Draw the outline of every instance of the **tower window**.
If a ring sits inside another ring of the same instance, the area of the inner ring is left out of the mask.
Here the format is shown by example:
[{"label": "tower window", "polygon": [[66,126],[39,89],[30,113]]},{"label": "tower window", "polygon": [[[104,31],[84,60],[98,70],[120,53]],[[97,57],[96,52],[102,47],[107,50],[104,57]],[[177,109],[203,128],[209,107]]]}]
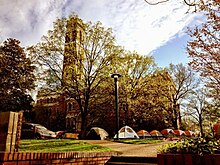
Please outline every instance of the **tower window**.
[{"label": "tower window", "polygon": [[72,104],[70,103],[68,103],[67,111],[71,111],[72,109]]},{"label": "tower window", "polygon": [[80,30],[80,43],[82,43],[82,32]]}]

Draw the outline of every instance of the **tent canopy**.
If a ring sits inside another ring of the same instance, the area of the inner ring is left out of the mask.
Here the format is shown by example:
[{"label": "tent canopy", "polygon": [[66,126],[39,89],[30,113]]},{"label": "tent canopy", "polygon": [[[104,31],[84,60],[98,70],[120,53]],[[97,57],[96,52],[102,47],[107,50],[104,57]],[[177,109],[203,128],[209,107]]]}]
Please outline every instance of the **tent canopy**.
[{"label": "tent canopy", "polygon": [[192,131],[190,131],[187,130],[185,131],[184,132],[187,137],[195,136],[195,133]]},{"label": "tent canopy", "polygon": [[151,137],[150,133],[147,131],[145,130],[141,130],[137,132],[137,135],[140,137]]},{"label": "tent canopy", "polygon": [[102,140],[106,139],[109,135],[104,129],[97,127],[92,127],[88,133],[87,135],[87,139],[94,140]]},{"label": "tent canopy", "polygon": [[172,130],[174,131],[174,135],[179,136],[184,136],[185,134],[185,132],[181,130]]},{"label": "tent canopy", "polygon": [[151,138],[151,136],[149,132],[145,130],[141,130],[137,132],[137,134],[140,138],[144,139],[147,138]]},{"label": "tent canopy", "polygon": [[[139,138],[139,137],[136,133],[132,128],[128,126],[125,126],[121,128],[118,132],[119,138],[126,138],[130,139],[131,138]],[[113,137],[116,138],[117,138],[117,134]]]},{"label": "tent canopy", "polygon": [[159,131],[155,130],[154,130],[150,132],[151,136],[159,137],[163,137],[163,136]]},{"label": "tent canopy", "polygon": [[169,134],[173,134],[174,133],[172,129],[163,129],[161,132],[161,134],[165,135]]}]

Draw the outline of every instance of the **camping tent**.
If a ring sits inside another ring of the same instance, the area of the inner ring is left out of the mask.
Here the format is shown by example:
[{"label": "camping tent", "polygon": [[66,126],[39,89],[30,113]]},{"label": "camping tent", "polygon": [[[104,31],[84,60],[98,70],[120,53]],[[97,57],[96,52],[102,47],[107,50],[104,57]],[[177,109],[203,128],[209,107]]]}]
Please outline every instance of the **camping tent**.
[{"label": "camping tent", "polygon": [[181,130],[173,130],[175,136],[185,136],[185,132]]},{"label": "camping tent", "polygon": [[151,135],[145,130],[141,130],[137,132],[137,135],[141,138],[151,138]]},{"label": "camping tent", "polygon": [[[118,132],[119,138],[128,138],[126,139],[135,138],[139,138],[139,137],[136,133],[132,128],[128,126],[125,126],[121,128]],[[116,138],[117,138],[117,134],[113,137]]]},{"label": "camping tent", "polygon": [[171,137],[175,134],[174,133],[172,129],[163,129],[161,132],[161,134],[165,137]]},{"label": "camping tent", "polygon": [[190,131],[186,130],[185,132],[184,130],[185,136],[190,137],[195,136],[195,133],[192,131]]},{"label": "camping tent", "polygon": [[109,135],[108,134],[104,129],[97,127],[92,127],[88,133],[86,137],[88,138],[86,139],[95,140],[102,140],[106,139]]},{"label": "camping tent", "polygon": [[160,132],[164,135],[168,134],[173,133],[173,130],[171,129],[164,129]]},{"label": "camping tent", "polygon": [[159,138],[163,138],[163,135],[158,131],[156,130],[154,130],[150,132],[151,136],[154,138],[158,139]]}]

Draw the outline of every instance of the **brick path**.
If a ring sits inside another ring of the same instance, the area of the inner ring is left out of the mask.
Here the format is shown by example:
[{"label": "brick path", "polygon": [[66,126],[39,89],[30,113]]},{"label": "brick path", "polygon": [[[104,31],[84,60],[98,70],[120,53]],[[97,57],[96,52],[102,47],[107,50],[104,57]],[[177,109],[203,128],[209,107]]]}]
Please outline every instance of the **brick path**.
[{"label": "brick path", "polygon": [[88,143],[96,144],[99,145],[107,147],[119,152],[122,153],[121,156],[136,156],[153,157],[157,157],[157,150],[160,146],[168,143],[172,143],[176,141],[165,141],[160,143],[154,144],[129,144],[119,143],[111,141],[103,140],[82,140]]}]

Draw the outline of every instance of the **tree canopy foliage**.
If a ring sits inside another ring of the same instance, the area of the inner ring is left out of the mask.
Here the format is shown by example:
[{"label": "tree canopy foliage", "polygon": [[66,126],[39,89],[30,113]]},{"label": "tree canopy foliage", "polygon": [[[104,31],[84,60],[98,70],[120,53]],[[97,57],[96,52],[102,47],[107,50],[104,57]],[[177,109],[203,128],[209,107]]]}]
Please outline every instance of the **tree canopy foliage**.
[{"label": "tree canopy foliage", "polygon": [[[119,93],[120,97],[119,106],[121,110],[121,125],[124,122],[135,125],[142,120],[150,122],[151,115],[158,116],[153,119],[156,122],[161,121],[161,123],[170,123],[168,116],[164,121],[163,119],[163,115],[167,115],[168,105],[170,103],[163,101],[166,100],[164,95],[160,97],[160,93],[154,94],[154,88],[158,88],[160,86],[166,90],[164,85],[160,84],[159,79],[152,80],[152,75],[158,70],[153,58],[149,56],[143,56],[134,52],[132,53],[125,50],[121,47],[115,44],[115,39],[110,28],[104,28],[100,22],[95,23],[89,22],[84,24],[84,29],[85,33],[83,46],[79,48],[84,52],[80,68],[82,67],[81,76],[72,76],[68,83],[66,81],[64,86],[62,86],[64,80],[62,79],[63,69],[63,61],[66,51],[73,61],[80,57],[74,57],[74,50],[73,45],[65,43],[66,35],[67,31],[66,26],[69,19],[78,17],[74,15],[67,19],[65,18],[57,20],[54,24],[54,29],[48,32],[48,35],[42,37],[42,41],[36,45],[29,48],[30,55],[36,57],[36,63],[44,68],[44,72],[40,72],[40,76],[44,78],[46,77],[46,84],[43,86],[51,90],[55,90],[60,89],[68,91],[70,97],[75,98],[79,105],[81,113],[82,125],[82,132],[90,125],[103,123],[104,118],[115,118],[114,107],[114,86],[113,79],[109,76],[114,73],[119,73],[123,76],[119,80]],[[72,73],[76,70],[72,69]],[[159,85],[154,86],[155,83]],[[77,73],[71,75],[77,75]],[[164,79],[164,82],[168,80]],[[164,106],[165,108],[160,108]]]},{"label": "tree canopy foliage", "polygon": [[35,87],[34,80],[35,82],[35,77],[33,73],[35,67],[32,64],[30,59],[26,57],[26,55],[24,49],[19,45],[20,43],[21,42],[15,39],[9,38],[0,46],[0,75],[1,79],[0,84],[0,111],[11,111],[30,110],[32,107],[31,103],[33,102],[32,98],[29,94],[29,92]]},{"label": "tree canopy foliage", "polygon": [[[79,18],[75,15],[71,15],[68,20],[66,18],[58,19],[54,24],[54,29],[51,31],[49,31],[47,36],[43,36],[42,41],[36,45],[29,48],[29,51],[32,56],[36,56],[38,58],[36,60],[40,66],[43,66],[44,70],[43,77],[46,77],[47,83],[48,84],[47,89],[57,89],[62,84],[66,84],[61,88],[69,93],[70,97],[75,98],[80,108],[82,124],[82,131],[84,131],[87,124],[87,117],[90,112],[89,106],[90,100],[94,92],[101,82],[104,82],[106,78],[108,78],[111,71],[111,63],[116,55],[119,55],[121,51],[121,47],[115,46],[115,41],[114,37],[110,28],[104,28],[101,22],[93,23],[89,22],[84,24],[84,33],[85,31],[84,41],[79,50],[83,51],[82,61],[74,65],[82,65],[81,68],[80,76],[73,76],[68,79],[69,82],[63,82],[67,80],[62,79],[63,71],[63,64],[64,54],[66,53],[70,56],[72,61],[77,60],[75,49],[73,44],[65,45],[65,37],[68,32],[66,28],[67,22],[73,18]],[[69,72],[76,72],[71,75],[78,75],[75,69],[70,69],[76,66],[70,66]],[[51,88],[51,84],[55,84],[52,88]]]},{"label": "tree canopy foliage", "polygon": [[[75,99],[80,107],[82,126],[81,130],[84,131],[89,127],[96,126],[105,126],[111,132],[115,132],[114,84],[111,74],[119,73],[123,76],[119,78],[119,97],[120,125],[126,124],[138,129],[141,128],[162,129],[166,127],[172,127],[176,128],[177,119],[180,111],[174,108],[178,106],[180,100],[193,88],[193,74],[185,67],[181,65],[175,66],[171,65],[170,70],[163,70],[158,68],[155,63],[153,57],[141,55],[135,52],[130,52],[117,45],[111,29],[103,27],[102,22],[93,23],[91,22],[83,23],[83,28],[85,35],[83,37],[83,43],[76,49],[74,43],[68,42],[72,39],[65,35],[71,31],[70,36],[75,34],[72,29],[68,29],[68,21],[75,18],[79,19],[77,15],[72,15],[68,18],[58,19],[54,24],[54,29],[49,31],[47,35],[42,37],[42,41],[35,45],[28,48],[29,52],[32,57],[36,57],[37,64],[43,69],[39,71],[39,78],[47,81],[43,85],[47,92],[52,90],[64,91],[68,93],[70,97]],[[74,63],[68,67],[69,76],[68,81],[62,78],[64,74],[65,57]],[[83,56],[76,55],[77,51],[82,52]]]},{"label": "tree canopy foliage", "polygon": [[[149,131],[153,129],[162,129],[166,127],[172,127],[172,123],[170,119],[170,102],[168,101],[166,96],[162,95],[162,90],[166,91],[170,87],[166,86],[170,80],[163,77],[162,75],[166,74],[166,72],[157,68],[153,58],[149,56],[144,56],[140,55],[135,52],[125,52],[124,54],[117,58],[112,66],[113,70],[117,68],[117,72],[121,74],[121,76],[118,80],[119,92],[119,99],[120,125],[128,125],[135,129],[148,129]],[[91,104],[94,107],[89,107],[99,113],[92,113],[93,118],[92,124],[97,126],[103,127],[110,132],[115,132],[115,116],[113,79],[109,77],[98,89],[96,94],[96,98],[92,99]]]},{"label": "tree canopy foliage", "polygon": [[211,0],[206,3],[200,5],[200,9],[205,15],[207,19],[207,21],[200,26],[195,27],[195,29],[191,30],[190,28],[188,32],[191,38],[191,39],[188,43],[187,47],[187,51],[192,60],[190,63],[193,69],[199,72],[207,86],[214,90],[213,93],[213,97],[214,95],[217,99],[219,97],[220,85],[220,32],[219,34],[220,28],[220,5],[218,0]]}]

